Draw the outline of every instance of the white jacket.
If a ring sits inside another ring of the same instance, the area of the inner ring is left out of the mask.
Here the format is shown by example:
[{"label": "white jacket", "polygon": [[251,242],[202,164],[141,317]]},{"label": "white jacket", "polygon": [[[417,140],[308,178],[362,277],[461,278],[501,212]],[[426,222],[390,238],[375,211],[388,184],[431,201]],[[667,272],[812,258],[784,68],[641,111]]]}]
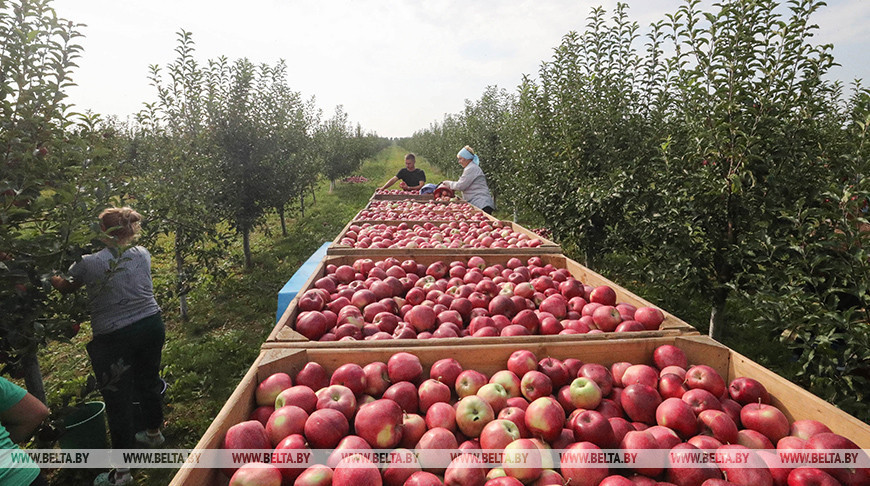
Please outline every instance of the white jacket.
[{"label": "white jacket", "polygon": [[458,181],[444,181],[443,185],[453,190],[457,190],[462,191],[464,200],[481,209],[487,206],[491,207],[495,210],[495,204],[487,185],[486,178],[482,170],[479,165],[470,162],[465,168]]}]

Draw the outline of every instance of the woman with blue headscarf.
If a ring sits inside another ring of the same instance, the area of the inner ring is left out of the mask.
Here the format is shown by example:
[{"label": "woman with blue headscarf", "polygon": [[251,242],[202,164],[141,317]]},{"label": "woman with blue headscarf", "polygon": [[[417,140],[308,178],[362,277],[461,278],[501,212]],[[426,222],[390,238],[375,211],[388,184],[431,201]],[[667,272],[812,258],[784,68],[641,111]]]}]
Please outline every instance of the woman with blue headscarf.
[{"label": "woman with blue headscarf", "polygon": [[479,160],[472,148],[466,145],[457,154],[458,163],[463,167],[463,172],[458,181],[445,181],[440,184],[449,189],[462,191],[464,200],[490,214],[495,210],[495,204],[487,184],[486,178],[479,165]]}]

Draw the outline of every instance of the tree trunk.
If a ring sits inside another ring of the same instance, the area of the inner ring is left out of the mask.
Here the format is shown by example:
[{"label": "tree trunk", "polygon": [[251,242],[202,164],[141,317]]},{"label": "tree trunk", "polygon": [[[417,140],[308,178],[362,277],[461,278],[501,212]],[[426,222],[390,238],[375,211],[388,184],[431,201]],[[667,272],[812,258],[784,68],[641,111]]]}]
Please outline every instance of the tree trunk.
[{"label": "tree trunk", "polygon": [[330,194],[333,193],[335,186],[335,181],[333,178],[331,181],[330,179],[329,192]]},{"label": "tree trunk", "polygon": [[282,205],[281,207],[277,208],[277,211],[279,215],[283,237],[287,237],[287,230],[286,223],[284,206]]},{"label": "tree trunk", "polygon": [[21,361],[22,369],[24,374],[25,386],[28,392],[40,400],[41,402],[46,403],[45,389],[37,356],[35,352],[29,352],[21,357]]},{"label": "tree trunk", "polygon": [[517,209],[516,205],[514,205],[513,212],[513,222],[516,223],[517,223]]},{"label": "tree trunk", "polygon": [[300,210],[301,218],[305,218],[305,211],[304,194],[304,190],[300,195]]},{"label": "tree trunk", "polygon": [[252,259],[250,245],[250,229],[246,228],[243,232],[243,246],[245,262],[245,268],[249,270],[252,266]]},{"label": "tree trunk", "polygon": [[312,185],[310,188],[311,194],[313,199],[312,204],[316,204],[316,195],[314,186]]},{"label": "tree trunk", "polygon": [[176,228],[175,237],[175,252],[176,274],[177,281],[176,286],[176,291],[179,298],[179,310],[181,318],[184,320],[188,320],[188,309],[185,286],[184,267],[184,259],[182,251],[181,232],[181,228]]},{"label": "tree trunk", "polygon": [[709,331],[708,336],[717,341],[720,341],[723,334],[726,323],[725,316],[726,305],[728,294],[728,289],[723,287],[714,290],[713,299],[710,316]]}]

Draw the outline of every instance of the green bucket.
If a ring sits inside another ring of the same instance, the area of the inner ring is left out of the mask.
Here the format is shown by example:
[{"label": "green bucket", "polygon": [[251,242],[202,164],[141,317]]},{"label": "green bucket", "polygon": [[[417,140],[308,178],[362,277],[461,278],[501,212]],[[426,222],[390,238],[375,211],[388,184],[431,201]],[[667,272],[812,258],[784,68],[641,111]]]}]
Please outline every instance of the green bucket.
[{"label": "green bucket", "polygon": [[88,402],[78,406],[76,410],[64,419],[65,431],[59,439],[60,449],[108,449],[105,413],[105,402]]}]

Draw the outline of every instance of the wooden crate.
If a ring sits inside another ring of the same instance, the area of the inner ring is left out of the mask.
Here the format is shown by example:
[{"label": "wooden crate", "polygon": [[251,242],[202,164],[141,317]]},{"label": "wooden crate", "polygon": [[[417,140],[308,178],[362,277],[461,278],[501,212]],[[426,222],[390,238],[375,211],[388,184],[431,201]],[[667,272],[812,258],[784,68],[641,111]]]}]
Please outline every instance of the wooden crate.
[{"label": "wooden crate", "polygon": [[[353,255],[372,258],[393,256],[397,257],[428,252],[436,252],[461,256],[506,254],[512,256],[530,256],[544,254],[558,254],[562,253],[561,247],[556,243],[536,234],[516,223],[503,221],[511,230],[531,237],[539,239],[543,242],[541,246],[530,248],[357,248],[340,243],[350,226],[362,224],[363,222],[351,220],[342,230],[327,250],[327,255]],[[425,222],[403,221],[411,226]],[[370,221],[371,224],[389,224],[383,221]],[[392,224],[397,225],[402,222],[393,222]],[[491,221],[500,221],[492,217]]]},{"label": "wooden crate", "polygon": [[[539,336],[446,338],[422,340],[412,339],[399,339],[376,341],[359,341],[327,342],[308,341],[305,337],[293,330],[290,323],[294,323],[298,314],[297,303],[299,297],[307,290],[313,288],[314,282],[326,274],[326,266],[330,264],[341,265],[345,264],[350,265],[358,258],[378,258],[368,255],[360,256],[356,255],[326,256],[288,307],[268,337],[265,347],[269,347],[271,343],[295,343],[306,346],[319,347],[353,348],[363,346],[454,346],[458,344],[486,344],[503,342],[507,339],[511,342],[562,341],[578,342],[588,340],[599,340],[620,339],[628,337],[652,337],[665,335],[698,334],[696,329],[677,317],[663,310],[665,319],[659,330],[634,333],[617,333]],[[607,285],[615,289],[618,303],[626,303],[641,307],[654,305],[608,279],[573,260],[562,255],[540,254],[543,264],[551,264],[557,268],[566,268],[577,279],[585,284],[594,286]],[[440,260],[446,262],[465,258],[452,252],[446,254],[432,250],[425,252],[391,253],[398,259],[411,258],[422,264],[427,265]],[[503,254],[481,255],[489,264],[506,263],[513,255],[524,259],[529,255]]]},{"label": "wooden crate", "polygon": [[430,201],[434,200],[433,194],[380,194],[374,193],[370,200],[403,200],[426,201]]},{"label": "wooden crate", "polygon": [[[739,377],[751,377],[762,383],[770,393],[772,404],[778,407],[790,420],[813,419],[827,424],[833,432],[846,436],[863,449],[870,449],[870,426],[736,352],[704,336],[664,336],[647,339],[628,339],[616,341],[514,343],[444,347],[425,347],[406,349],[420,358],[425,371],[437,360],[444,358],[456,358],[465,369],[475,369],[488,375],[505,368],[507,359],[514,350],[528,349],[539,357],[548,356],[560,359],[571,357],[608,366],[617,361],[652,364],[653,351],[660,345],[671,344],[681,348],[686,354],[690,364],[706,364],[717,370],[727,382]],[[366,364],[375,361],[387,361],[391,355],[399,350],[394,348],[340,349],[304,349],[283,347],[264,350],[240,383],[197,445],[195,449],[215,449],[219,447],[228,428],[246,419],[255,406],[255,387],[262,379],[280,370],[294,376],[308,361],[320,362],[329,372],[346,363]],[[170,484],[174,486],[189,485],[223,485],[229,480],[216,470],[192,468],[180,470]]]}]

